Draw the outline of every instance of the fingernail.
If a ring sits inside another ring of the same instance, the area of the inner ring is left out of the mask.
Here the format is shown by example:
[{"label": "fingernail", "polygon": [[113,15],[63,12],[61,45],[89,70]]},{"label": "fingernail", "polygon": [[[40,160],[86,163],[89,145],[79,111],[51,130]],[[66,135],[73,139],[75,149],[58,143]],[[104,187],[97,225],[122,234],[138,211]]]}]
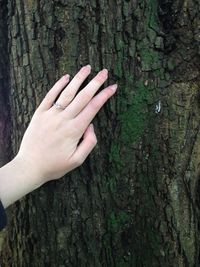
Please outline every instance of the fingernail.
[{"label": "fingernail", "polygon": [[90,126],[92,130],[94,130],[94,126],[91,122]]},{"label": "fingernail", "polygon": [[66,74],[65,77],[67,80],[71,77],[70,76],[69,74]]},{"label": "fingernail", "polygon": [[91,65],[89,64],[84,67],[86,67],[91,69]]},{"label": "fingernail", "polygon": [[100,72],[106,75],[108,74],[108,70],[106,69],[104,69]]},{"label": "fingernail", "polygon": [[118,86],[117,84],[114,84],[110,86],[111,90],[113,90],[113,92],[115,92]]}]

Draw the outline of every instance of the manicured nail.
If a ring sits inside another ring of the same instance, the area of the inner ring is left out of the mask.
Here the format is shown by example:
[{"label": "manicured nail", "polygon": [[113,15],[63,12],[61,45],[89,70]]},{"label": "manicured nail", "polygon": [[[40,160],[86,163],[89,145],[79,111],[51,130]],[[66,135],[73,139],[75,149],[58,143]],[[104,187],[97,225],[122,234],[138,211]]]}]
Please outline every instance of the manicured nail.
[{"label": "manicured nail", "polygon": [[88,74],[88,70],[90,73],[91,69],[91,65],[87,64],[89,65],[85,65],[80,69],[87,72]]},{"label": "manicured nail", "polygon": [[101,69],[101,74],[102,72],[105,76],[106,75],[108,74],[108,70],[107,69],[103,69],[102,71]]},{"label": "manicured nail", "polygon": [[115,92],[118,86],[117,84],[114,84],[110,86],[111,90],[114,92]]},{"label": "manicured nail", "polygon": [[91,65],[89,64],[84,67],[86,67],[91,69]]}]

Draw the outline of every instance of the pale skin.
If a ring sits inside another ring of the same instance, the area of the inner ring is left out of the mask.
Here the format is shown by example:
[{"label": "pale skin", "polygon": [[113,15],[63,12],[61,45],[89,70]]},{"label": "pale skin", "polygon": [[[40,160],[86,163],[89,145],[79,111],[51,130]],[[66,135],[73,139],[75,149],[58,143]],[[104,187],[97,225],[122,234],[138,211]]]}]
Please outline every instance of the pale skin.
[{"label": "pale skin", "polygon": [[[97,113],[110,97],[116,92],[117,84],[110,85],[95,95],[98,90],[108,78],[108,73],[107,69],[100,71],[78,94],[77,92],[84,80],[87,78],[91,71],[90,65],[86,65],[80,69],[71,81],[69,75],[65,75],[59,79],[47,94],[35,112],[27,129],[24,135],[18,152],[14,159],[5,165],[0,170],[0,198],[5,209],[17,200],[49,181],[57,179],[79,166],[83,163],[95,146],[97,141],[93,125],[91,122]],[[59,94],[57,101],[64,109],[55,108],[54,103]],[[82,136],[83,140],[79,143]]]}]

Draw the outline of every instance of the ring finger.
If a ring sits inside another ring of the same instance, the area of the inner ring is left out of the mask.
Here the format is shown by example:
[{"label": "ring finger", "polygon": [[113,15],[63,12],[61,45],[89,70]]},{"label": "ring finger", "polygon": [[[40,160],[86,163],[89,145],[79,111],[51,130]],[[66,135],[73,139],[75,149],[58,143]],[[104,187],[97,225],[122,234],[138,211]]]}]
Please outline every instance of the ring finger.
[{"label": "ring finger", "polygon": [[90,73],[91,71],[91,66],[89,65],[85,65],[87,66],[82,67],[79,71],[74,77],[71,81],[65,88],[60,95],[56,102],[57,102],[59,106],[64,108],[68,106],[75,96],[79,88],[84,81]]}]

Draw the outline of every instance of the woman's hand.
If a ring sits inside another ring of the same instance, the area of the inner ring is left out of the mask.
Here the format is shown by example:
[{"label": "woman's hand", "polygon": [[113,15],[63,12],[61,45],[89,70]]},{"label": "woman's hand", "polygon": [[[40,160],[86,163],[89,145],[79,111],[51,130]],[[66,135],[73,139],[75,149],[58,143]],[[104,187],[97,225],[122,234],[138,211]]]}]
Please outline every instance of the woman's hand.
[{"label": "woman's hand", "polygon": [[[102,70],[77,94],[78,89],[89,74],[91,70],[91,66],[86,66],[81,69],[69,83],[69,75],[65,75],[59,80],[54,85],[35,112],[31,121],[23,137],[19,151],[13,160],[0,168],[0,198],[3,204],[4,208],[6,208],[17,200],[39,187],[50,180],[59,178],[68,172],[82,164],[97,142],[93,127],[91,121],[102,106],[116,91],[117,85],[109,86],[101,91],[100,93],[94,96],[97,91],[107,79],[107,70]],[[57,105],[53,105],[57,98]],[[82,136],[83,140],[79,143]]]},{"label": "woman's hand", "polygon": [[[108,71],[105,69],[101,71],[77,94],[78,89],[91,72],[91,67],[88,65],[81,68],[81,69],[69,83],[69,75],[66,75],[59,79],[48,93],[34,114],[30,123],[23,137],[19,151],[15,160],[23,162],[26,167],[43,183],[53,179],[59,178],[73,169],[81,165],[97,143],[97,141],[91,121],[103,105],[116,91],[117,85],[111,85],[104,89],[98,94],[94,96],[97,91],[108,78]],[[56,99],[57,105],[53,105]],[[79,143],[82,136],[83,140]]]}]

